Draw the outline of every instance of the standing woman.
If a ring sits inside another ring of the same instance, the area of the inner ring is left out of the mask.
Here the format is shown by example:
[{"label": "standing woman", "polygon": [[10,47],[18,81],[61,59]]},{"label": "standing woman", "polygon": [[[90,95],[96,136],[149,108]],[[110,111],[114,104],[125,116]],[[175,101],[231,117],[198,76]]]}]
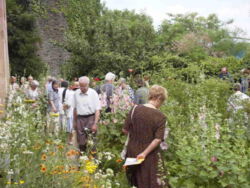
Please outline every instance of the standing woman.
[{"label": "standing woman", "polygon": [[60,100],[59,95],[59,83],[56,81],[52,81],[52,90],[50,90],[48,95],[49,99],[49,112],[58,113],[59,111],[59,104]]},{"label": "standing woman", "polygon": [[58,134],[59,132],[60,127],[59,122],[59,111],[60,103],[59,105],[60,99],[58,90],[59,86],[59,83],[56,81],[52,81],[52,88],[49,92],[48,94],[49,106],[49,132],[53,134],[55,133]]},{"label": "standing woman", "polygon": [[150,88],[149,93],[149,99],[147,104],[135,106],[133,110],[129,113],[125,121],[123,132],[129,133],[129,141],[127,146],[127,150],[126,157],[139,158],[143,158],[145,159],[141,165],[128,166],[127,175],[128,179],[132,185],[138,188],[159,188],[163,186],[160,180],[158,169],[159,154],[160,148],[160,144],[164,139],[164,135],[166,120],[166,116],[161,112],[159,110],[160,107],[167,98],[167,93],[166,89],[157,85],[155,85]]}]

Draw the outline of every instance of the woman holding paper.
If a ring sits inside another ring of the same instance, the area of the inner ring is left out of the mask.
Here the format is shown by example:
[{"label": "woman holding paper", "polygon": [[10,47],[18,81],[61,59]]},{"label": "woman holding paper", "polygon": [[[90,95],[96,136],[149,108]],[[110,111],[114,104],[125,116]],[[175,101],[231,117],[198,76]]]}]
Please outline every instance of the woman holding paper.
[{"label": "woman holding paper", "polygon": [[126,157],[129,158],[145,159],[142,163],[138,165],[128,166],[127,175],[128,179],[132,185],[138,188],[159,188],[163,186],[162,182],[158,176],[158,169],[159,153],[160,149],[159,144],[163,141],[166,121],[166,117],[163,113],[158,110],[167,98],[167,93],[166,89],[157,85],[155,85],[150,88],[149,93],[149,99],[147,104],[135,106],[130,112],[125,120],[125,124],[123,130],[124,132],[129,134],[129,141],[128,141]]}]

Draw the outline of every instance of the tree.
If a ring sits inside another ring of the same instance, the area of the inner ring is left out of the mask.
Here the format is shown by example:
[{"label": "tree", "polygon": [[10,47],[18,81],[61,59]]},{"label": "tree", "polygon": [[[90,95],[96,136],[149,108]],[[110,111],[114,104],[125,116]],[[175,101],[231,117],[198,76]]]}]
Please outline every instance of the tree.
[{"label": "tree", "polygon": [[204,59],[207,56],[212,56],[219,57],[233,55],[246,47],[238,44],[238,41],[234,40],[234,37],[238,36],[241,33],[238,31],[232,33],[225,27],[233,22],[233,20],[229,20],[228,22],[223,22],[218,19],[217,15],[212,14],[207,17],[198,16],[198,13],[191,13],[189,14],[168,14],[169,18],[164,21],[160,27],[159,32],[158,39],[158,43],[161,47],[161,49],[166,50],[186,56],[190,58],[195,61]]},{"label": "tree", "polygon": [[135,12],[126,10],[121,12],[117,10],[113,11],[107,9],[98,1],[88,1],[70,0],[62,8],[68,23],[68,28],[66,32],[66,40],[63,45],[71,54],[71,58],[69,62],[63,66],[63,72],[67,75],[73,76],[73,74],[79,76],[85,74],[90,74],[99,75],[111,71],[118,73],[121,71],[125,72],[129,68],[139,68],[140,64],[147,60],[149,54],[153,52],[156,34],[153,27],[151,18],[143,14],[136,14]]},{"label": "tree", "polygon": [[8,40],[10,61],[11,75],[25,76],[32,75],[37,77],[46,70],[45,65],[36,54],[37,50],[37,44],[39,41],[39,37],[35,29],[35,17],[29,9],[29,0],[7,0],[7,13],[8,35]]}]

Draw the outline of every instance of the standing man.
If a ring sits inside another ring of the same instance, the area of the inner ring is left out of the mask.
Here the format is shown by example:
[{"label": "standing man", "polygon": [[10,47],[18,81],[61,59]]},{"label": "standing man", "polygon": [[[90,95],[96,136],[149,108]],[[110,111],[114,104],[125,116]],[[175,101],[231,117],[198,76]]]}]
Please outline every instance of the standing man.
[{"label": "standing man", "polygon": [[92,132],[96,133],[97,131],[97,124],[99,120],[101,107],[99,99],[97,92],[93,89],[89,87],[90,80],[88,77],[84,76],[79,78],[79,81],[80,89],[76,90],[74,97],[74,127],[77,133],[77,143],[78,141],[80,151],[86,151],[87,137],[86,129],[90,129]]}]

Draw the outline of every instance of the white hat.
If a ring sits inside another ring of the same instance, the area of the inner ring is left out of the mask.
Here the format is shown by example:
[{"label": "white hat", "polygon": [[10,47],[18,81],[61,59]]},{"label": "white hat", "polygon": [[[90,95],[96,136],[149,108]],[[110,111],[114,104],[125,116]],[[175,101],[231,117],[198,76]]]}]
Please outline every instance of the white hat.
[{"label": "white hat", "polygon": [[106,74],[105,79],[107,81],[115,80],[115,76],[116,78],[115,74],[114,74],[110,72]]}]

